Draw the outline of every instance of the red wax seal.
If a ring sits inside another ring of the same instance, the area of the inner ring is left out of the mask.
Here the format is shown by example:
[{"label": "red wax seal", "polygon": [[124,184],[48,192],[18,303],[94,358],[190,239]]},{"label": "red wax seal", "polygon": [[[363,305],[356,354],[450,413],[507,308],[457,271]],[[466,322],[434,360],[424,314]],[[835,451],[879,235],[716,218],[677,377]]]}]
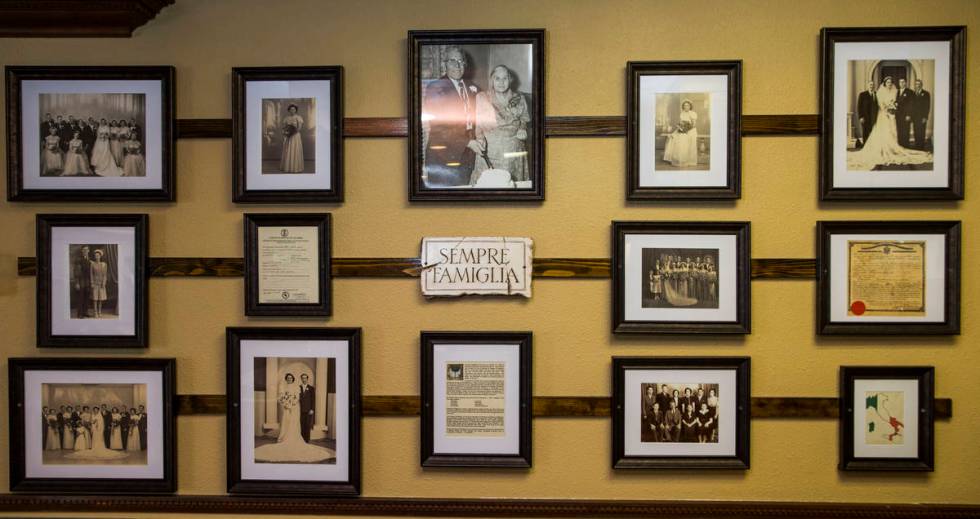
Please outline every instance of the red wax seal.
[{"label": "red wax seal", "polygon": [[850,308],[852,313],[856,315],[860,315],[864,314],[866,310],[866,304],[862,301],[859,300],[852,303]]}]

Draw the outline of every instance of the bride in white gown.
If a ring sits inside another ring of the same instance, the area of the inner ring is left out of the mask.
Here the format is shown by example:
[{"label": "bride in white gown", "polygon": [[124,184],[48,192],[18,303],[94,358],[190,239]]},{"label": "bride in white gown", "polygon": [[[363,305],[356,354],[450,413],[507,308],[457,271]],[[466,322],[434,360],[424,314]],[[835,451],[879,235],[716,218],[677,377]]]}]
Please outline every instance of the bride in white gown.
[{"label": "bride in white gown", "polygon": [[860,150],[847,152],[848,169],[852,171],[872,171],[876,166],[895,165],[912,165],[929,163],[933,161],[932,153],[924,151],[914,150],[902,147],[898,143],[896,119],[895,113],[896,109],[897,90],[892,83],[891,76],[885,78],[876,93],[877,101],[879,108],[875,124],[864,146]]},{"label": "bride in white gown", "polygon": [[314,463],[335,457],[335,452],[331,449],[309,444],[304,441],[301,432],[299,400],[299,385],[295,383],[295,378],[291,373],[287,373],[284,378],[286,383],[278,390],[278,402],[282,405],[283,411],[280,423],[279,435],[275,443],[268,444],[257,447],[254,452],[256,461]]},{"label": "bride in white gown", "polygon": [[102,414],[98,412],[92,413],[92,437],[91,448],[86,450],[78,450],[66,455],[65,458],[88,460],[104,460],[121,459],[129,456],[126,452],[110,450],[106,447],[103,432],[106,427]]}]

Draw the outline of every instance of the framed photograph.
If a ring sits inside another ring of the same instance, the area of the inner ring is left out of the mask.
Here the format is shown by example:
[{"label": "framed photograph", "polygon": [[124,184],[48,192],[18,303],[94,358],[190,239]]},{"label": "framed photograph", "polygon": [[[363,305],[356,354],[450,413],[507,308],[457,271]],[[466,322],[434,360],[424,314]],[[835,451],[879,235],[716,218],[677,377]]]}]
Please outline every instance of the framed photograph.
[{"label": "framed photograph", "polygon": [[37,343],[39,347],[148,347],[148,216],[144,214],[41,214],[36,216],[37,298]]},{"label": "framed photograph", "polygon": [[720,61],[627,62],[627,200],[702,199],[740,199],[741,177],[741,61]]},{"label": "framed photograph", "polygon": [[544,29],[523,30],[408,31],[409,89],[409,200],[414,201],[531,201],[544,199]]},{"label": "framed photograph", "polygon": [[821,199],[826,200],[915,200],[962,199],[964,195],[964,150],[966,50],[966,28],[962,26],[946,27],[826,28],[821,29],[822,51],[820,170]]},{"label": "framed photograph", "polygon": [[822,221],[817,223],[818,249],[817,264],[817,333],[826,335],[843,334],[866,335],[956,335],[960,333],[960,261],[961,233],[959,221],[921,221]]},{"label": "framed photograph", "polygon": [[10,458],[10,490],[62,494],[126,494],[171,493],[176,491],[175,412],[175,359],[116,358],[10,358],[9,362]]},{"label": "framed photograph", "polygon": [[261,67],[232,69],[233,200],[237,203],[338,203],[343,201],[343,66],[318,66],[314,67]]},{"label": "framed photograph", "polygon": [[704,468],[749,469],[749,424],[751,407],[750,390],[750,357],[612,357],[613,400],[612,404],[613,432],[612,465],[614,469],[670,468],[699,469]]},{"label": "framed photograph", "polygon": [[331,316],[331,221],[329,213],[248,214],[244,214],[245,271],[245,314],[252,316]]},{"label": "framed photograph", "polygon": [[750,334],[750,282],[751,274],[749,222],[675,222],[653,221],[613,221],[612,226],[613,334],[669,334],[692,333],[723,334]]},{"label": "framed photograph", "polygon": [[531,380],[532,332],[421,332],[421,465],[425,467],[502,467],[531,468],[531,415],[532,411]]},{"label": "framed photograph", "polygon": [[839,469],[845,471],[934,471],[934,418],[933,413],[934,367],[923,367],[841,366],[840,371],[840,454]]},{"label": "framed photograph", "polygon": [[6,71],[8,182],[8,201],[175,201],[174,95],[175,69],[169,66],[91,67],[7,66]]},{"label": "framed photograph", "polygon": [[227,438],[228,444],[227,477],[228,493],[273,495],[296,494],[327,496],[354,496],[360,493],[361,399],[360,372],[360,352],[361,332],[359,328],[227,328],[227,393],[228,397]]}]

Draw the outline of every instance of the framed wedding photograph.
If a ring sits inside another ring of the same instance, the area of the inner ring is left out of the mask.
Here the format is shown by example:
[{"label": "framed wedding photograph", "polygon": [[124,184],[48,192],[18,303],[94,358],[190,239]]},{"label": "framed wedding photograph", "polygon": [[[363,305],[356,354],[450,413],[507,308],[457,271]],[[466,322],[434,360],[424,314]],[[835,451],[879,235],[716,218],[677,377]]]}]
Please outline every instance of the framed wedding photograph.
[{"label": "framed wedding photograph", "polygon": [[176,367],[174,359],[119,358],[12,358],[8,361],[10,426],[10,490],[16,492],[41,492],[53,494],[128,494],[171,493],[176,491],[175,410]]},{"label": "framed wedding photograph", "polygon": [[36,216],[37,298],[37,346],[42,347],[95,347],[144,348],[148,346],[148,216],[143,214],[41,214]]},{"label": "framed wedding photograph", "polygon": [[933,407],[934,385],[934,368],[930,366],[907,366],[895,367],[873,366],[841,366],[840,371],[840,454],[839,470],[845,471],[934,471],[934,418]]},{"label": "framed wedding photograph", "polygon": [[612,275],[613,279],[612,332],[616,334],[750,334],[751,287],[750,222],[612,221]]},{"label": "framed wedding photograph", "polygon": [[80,202],[85,201],[175,201],[175,102],[174,98],[175,68],[170,66],[6,66],[7,147],[7,169],[8,201]]},{"label": "framed wedding photograph", "polygon": [[613,389],[612,413],[613,427],[612,465],[614,469],[703,469],[749,469],[750,397],[750,357],[613,357],[612,371]]},{"label": "framed wedding photograph", "polygon": [[408,31],[409,177],[409,201],[539,201],[544,199],[544,29],[521,29],[517,30],[464,30]]},{"label": "framed wedding photograph", "polygon": [[262,214],[246,213],[244,217],[245,269],[245,316],[330,316],[332,311],[331,260],[331,215],[327,213],[304,213]]},{"label": "framed wedding photograph", "polygon": [[438,332],[422,331],[421,339],[421,466],[426,467],[470,467],[531,468],[531,446],[532,388],[531,381],[532,332]]},{"label": "framed wedding photograph", "polygon": [[227,471],[228,492],[233,494],[355,496],[360,493],[361,469],[361,427],[360,328],[276,328],[245,327],[227,329]]},{"label": "framed wedding photograph", "polygon": [[631,61],[627,63],[627,191],[627,200],[711,200],[740,198],[741,180],[741,60],[728,61],[673,61],[645,62]]},{"label": "framed wedding photograph", "polygon": [[959,221],[921,221],[822,221],[817,223],[817,333],[823,335],[956,335],[960,333],[960,282],[961,226]]},{"label": "framed wedding photograph", "polygon": [[966,26],[935,27],[821,28],[821,98],[820,191],[822,200],[958,200],[964,198],[964,151],[966,51]]},{"label": "framed wedding photograph", "polygon": [[315,66],[311,67],[241,67],[232,69],[232,93],[233,201],[239,203],[343,203],[343,66]]}]

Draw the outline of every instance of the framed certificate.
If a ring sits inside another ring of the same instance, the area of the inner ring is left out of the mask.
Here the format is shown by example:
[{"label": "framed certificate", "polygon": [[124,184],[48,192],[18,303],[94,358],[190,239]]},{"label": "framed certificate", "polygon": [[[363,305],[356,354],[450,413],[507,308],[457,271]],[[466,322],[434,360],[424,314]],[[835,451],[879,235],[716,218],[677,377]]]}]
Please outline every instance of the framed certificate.
[{"label": "framed certificate", "polygon": [[245,272],[245,314],[256,316],[331,316],[331,282],[330,213],[290,213],[286,214],[244,214]]}]

